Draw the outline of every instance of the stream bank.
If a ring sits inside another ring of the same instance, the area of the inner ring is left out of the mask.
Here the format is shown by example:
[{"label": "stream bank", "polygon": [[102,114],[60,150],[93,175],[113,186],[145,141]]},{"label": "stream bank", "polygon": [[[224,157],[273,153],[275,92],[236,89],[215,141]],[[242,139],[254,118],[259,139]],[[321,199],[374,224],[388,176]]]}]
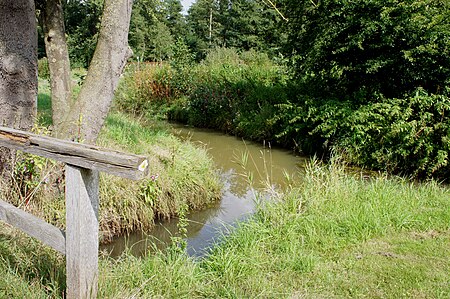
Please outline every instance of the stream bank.
[{"label": "stream bank", "polygon": [[[286,174],[292,180],[300,180],[299,175],[308,158],[293,155],[288,149],[273,148],[268,144],[260,144],[211,130],[188,127],[180,124],[171,124],[173,134],[183,140],[187,140],[196,145],[207,150],[219,172],[223,183],[223,194],[221,200],[202,210],[193,211],[187,215],[188,220],[187,235],[187,253],[192,256],[203,256],[222,235],[228,233],[236,224],[252,215],[255,210],[257,202],[262,194],[284,189],[286,185]],[[148,233],[138,231],[128,235],[116,238],[113,242],[102,247],[111,256],[119,256],[123,251],[128,250],[135,256],[141,256],[156,249],[163,249],[171,243],[171,238],[178,235],[177,219],[170,219],[159,223]]]}]

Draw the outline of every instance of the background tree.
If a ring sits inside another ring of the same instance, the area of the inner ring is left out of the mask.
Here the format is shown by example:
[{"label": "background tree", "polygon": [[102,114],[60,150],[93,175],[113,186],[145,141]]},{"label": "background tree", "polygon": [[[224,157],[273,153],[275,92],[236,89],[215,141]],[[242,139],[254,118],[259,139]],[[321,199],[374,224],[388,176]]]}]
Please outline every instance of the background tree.
[{"label": "background tree", "polygon": [[186,32],[184,18],[181,13],[182,7],[179,0],[140,0],[135,2],[131,21],[129,38],[131,47],[137,57],[142,60],[160,61],[168,59],[171,57],[174,44],[177,38],[184,38]]},{"label": "background tree", "polygon": [[[70,59],[73,66],[87,68],[93,56],[97,42],[98,35],[103,8],[104,0],[94,0],[86,1],[74,0],[70,1],[66,0],[60,0],[62,3],[64,11],[64,16],[65,32],[68,37],[67,40]],[[39,0],[43,2],[47,0]]]},{"label": "background tree", "polygon": [[220,38],[220,33],[222,30],[222,25],[219,21],[220,17],[219,12],[219,4],[217,0],[198,0],[188,9],[187,23],[190,33],[187,43],[193,50],[193,52],[197,53],[197,58],[204,58],[206,51],[211,48],[223,45]]},{"label": "background tree", "polygon": [[270,3],[263,0],[199,0],[190,7],[187,22],[191,32],[191,36],[187,43],[194,49],[200,53],[199,57],[203,57],[207,49],[217,47],[233,47],[243,51],[252,49],[262,51],[274,56],[280,52],[281,46],[284,43],[286,36],[281,29],[281,17]]},{"label": "background tree", "polygon": [[135,0],[133,10],[130,23],[129,36],[129,42],[134,54],[135,58],[142,60],[149,60],[149,49],[151,41],[151,36],[149,28],[153,27],[157,19],[155,12],[156,0]]},{"label": "background tree", "polygon": [[162,19],[166,25],[169,29],[172,36],[176,40],[180,38],[184,38],[186,31],[186,24],[185,19],[182,13],[183,6],[181,4],[180,0],[163,0],[162,3],[162,9],[161,11],[163,15]]}]

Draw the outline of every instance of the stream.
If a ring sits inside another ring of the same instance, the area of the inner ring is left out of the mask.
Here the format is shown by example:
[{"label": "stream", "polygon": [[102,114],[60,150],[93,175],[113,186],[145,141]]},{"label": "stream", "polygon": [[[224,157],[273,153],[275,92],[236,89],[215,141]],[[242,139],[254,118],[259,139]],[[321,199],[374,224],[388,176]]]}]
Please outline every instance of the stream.
[{"label": "stream", "polygon": [[[181,138],[206,147],[208,151],[220,172],[224,187],[222,199],[205,210],[194,211],[187,215],[188,220],[187,235],[187,253],[191,256],[202,256],[240,221],[244,220],[254,213],[256,206],[256,193],[264,194],[265,190],[283,189],[285,185],[285,172],[292,177],[298,176],[305,164],[306,158],[293,155],[291,151],[277,148],[271,148],[269,144],[260,144],[243,140],[243,139],[210,130],[187,127],[177,124],[172,124],[172,133]],[[136,256],[142,256],[156,249],[164,249],[170,244],[172,236],[177,236],[177,219],[157,223],[151,232],[139,232],[117,238],[111,243],[100,247],[112,257],[117,257],[125,250]],[[249,183],[249,173],[253,175],[252,184]],[[247,162],[244,168],[242,165],[246,157]]]}]

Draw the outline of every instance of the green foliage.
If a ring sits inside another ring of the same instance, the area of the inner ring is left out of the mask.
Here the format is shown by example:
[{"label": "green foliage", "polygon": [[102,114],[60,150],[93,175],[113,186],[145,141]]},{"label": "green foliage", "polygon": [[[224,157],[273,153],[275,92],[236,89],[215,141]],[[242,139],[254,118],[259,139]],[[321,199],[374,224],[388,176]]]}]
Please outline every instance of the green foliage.
[{"label": "green foliage", "polygon": [[329,155],[333,150],[344,154],[348,161],[362,166],[421,177],[433,177],[447,179],[450,173],[448,159],[450,131],[448,109],[450,101],[448,87],[450,80],[450,5],[448,1],[420,0],[350,1],[332,0],[316,2],[286,0],[285,12],[290,20],[288,24],[289,36],[288,50],[295,73],[296,94],[289,97],[289,101],[278,106],[279,110],[273,120],[281,130],[276,133],[281,142],[288,143],[291,139],[299,149],[307,153],[317,153]]},{"label": "green foliage", "polygon": [[196,67],[190,90],[187,95],[189,99],[187,108],[188,122],[193,125],[214,128],[249,137],[255,140],[266,140],[273,137],[272,126],[269,120],[274,112],[274,104],[281,103],[285,100],[284,88],[286,83],[287,77],[282,67],[275,65],[265,54],[251,51],[238,54],[235,50],[222,48],[211,51],[203,62]]},{"label": "green foliage", "polygon": [[49,79],[50,77],[50,73],[49,68],[48,61],[46,57],[44,57],[38,60],[38,76],[43,79]]},{"label": "green foliage", "polygon": [[445,179],[450,177],[450,100],[448,95],[437,95],[429,94],[422,89],[418,89],[415,94],[401,99],[383,99],[379,102],[364,106],[352,113],[344,124],[342,129],[348,133],[341,134],[343,138],[338,141],[338,148],[347,152],[350,161],[373,168],[406,173],[410,173],[417,177],[439,177]]},{"label": "green foliage", "polygon": [[193,64],[194,60],[194,56],[191,52],[189,48],[186,44],[182,39],[178,39],[174,45],[173,48],[173,53],[172,57],[170,61],[171,66],[177,70],[178,71],[186,70],[186,68],[191,67]]},{"label": "green foliage", "polygon": [[288,52],[292,57],[298,80],[302,85],[305,94],[320,98],[338,98],[342,100],[349,99],[354,102],[373,100],[372,95],[380,93],[389,98],[394,97],[398,98],[413,92],[419,87],[430,93],[441,93],[450,75],[450,2],[443,0],[391,0],[379,1],[369,0],[353,1],[331,0],[317,2],[313,1],[286,0],[286,13],[289,19],[289,35]]},{"label": "green foliage", "polygon": [[[280,17],[273,8],[262,1],[256,0],[235,0],[231,1],[217,0],[199,0],[193,4],[186,19],[182,12],[182,6],[180,0],[135,0],[133,6],[129,34],[129,43],[137,61],[161,61],[171,59],[178,40],[182,40],[189,48],[198,60],[206,56],[207,51],[218,46],[223,47],[234,47],[243,51],[252,49],[266,52],[272,56],[276,56],[280,51],[280,44],[287,38],[278,25]],[[64,1],[64,14],[69,53],[72,65],[79,67],[87,67],[93,55],[95,49],[103,5],[103,0],[87,1]]]},{"label": "green foliage", "polygon": [[252,0],[198,0],[190,7],[187,19],[187,24],[190,30],[190,34],[187,38],[187,42],[197,55],[197,59],[203,59],[209,50],[218,47],[236,48],[241,51],[256,50],[264,52],[272,56],[276,56],[280,51],[280,47],[286,37],[279,25],[281,18],[271,5],[264,1]]},{"label": "green foliage", "polygon": [[65,28],[67,36],[67,41],[70,60],[73,67],[82,67],[87,68],[92,58],[96,46],[98,33],[100,24],[100,20],[103,7],[103,0],[85,1],[78,1],[66,1],[63,6],[64,12],[64,16]]},{"label": "green foliage", "polygon": [[420,88],[413,94],[402,98],[389,99],[382,97],[377,101],[366,105],[356,106],[350,101],[340,101],[336,100],[320,101],[304,97],[302,102],[298,101],[295,105],[291,103],[279,105],[279,110],[273,120],[283,130],[277,136],[281,141],[288,142],[293,139],[298,149],[306,153],[328,153],[335,151],[343,154],[346,160],[360,166],[392,172],[406,174],[421,178],[434,177],[446,180],[450,177],[449,153],[450,149],[450,100],[448,92],[444,95],[429,94],[424,90]]},{"label": "green foliage", "polygon": [[171,102],[172,99],[179,96],[178,90],[174,81],[174,70],[166,63],[159,64],[147,63],[141,64],[132,64],[128,66],[125,77],[121,82],[116,93],[115,102],[118,109],[129,113],[144,113],[148,111],[156,105],[160,106]]},{"label": "green foliage", "polygon": [[39,188],[42,183],[40,175],[43,169],[47,164],[47,160],[41,157],[33,155],[23,154],[17,156],[13,171],[13,192],[18,196],[19,200],[18,205],[28,205],[29,201],[35,196]]},{"label": "green foliage", "polygon": [[144,112],[149,109],[165,110],[168,106],[168,117],[174,120],[185,121],[192,125],[213,128],[248,136],[254,139],[262,140],[273,136],[272,125],[269,121],[274,114],[274,104],[283,103],[286,99],[285,88],[287,77],[283,68],[274,64],[265,54],[254,51],[240,53],[233,49],[219,48],[211,51],[203,62],[189,68],[183,66],[184,62],[173,61],[173,68],[165,64],[158,66],[151,65],[137,69],[130,69],[118,93],[117,104],[119,108],[132,112]]},{"label": "green foliage", "polygon": [[185,31],[185,26],[183,17],[181,13],[182,7],[179,0],[139,0],[134,2],[130,25],[129,42],[138,61],[161,61],[166,60],[172,57],[175,41],[182,38]]}]

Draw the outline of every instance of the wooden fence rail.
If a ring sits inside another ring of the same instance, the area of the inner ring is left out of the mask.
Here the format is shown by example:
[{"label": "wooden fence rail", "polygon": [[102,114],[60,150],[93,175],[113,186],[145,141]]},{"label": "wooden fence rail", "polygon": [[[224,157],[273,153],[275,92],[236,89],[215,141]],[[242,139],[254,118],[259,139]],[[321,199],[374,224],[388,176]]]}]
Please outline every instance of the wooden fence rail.
[{"label": "wooden fence rail", "polygon": [[148,169],[148,160],[143,156],[127,154],[97,147],[33,134],[0,126],[0,146],[6,147],[49,158],[66,163],[65,173],[66,223],[66,228],[65,232],[42,220],[12,205],[0,200],[0,220],[18,228],[31,236],[36,238],[66,256],[66,276],[67,283],[66,298],[96,298],[97,292],[98,270],[98,216],[99,202],[98,198],[99,188],[99,171],[104,172],[131,179],[137,180],[147,175]]}]

